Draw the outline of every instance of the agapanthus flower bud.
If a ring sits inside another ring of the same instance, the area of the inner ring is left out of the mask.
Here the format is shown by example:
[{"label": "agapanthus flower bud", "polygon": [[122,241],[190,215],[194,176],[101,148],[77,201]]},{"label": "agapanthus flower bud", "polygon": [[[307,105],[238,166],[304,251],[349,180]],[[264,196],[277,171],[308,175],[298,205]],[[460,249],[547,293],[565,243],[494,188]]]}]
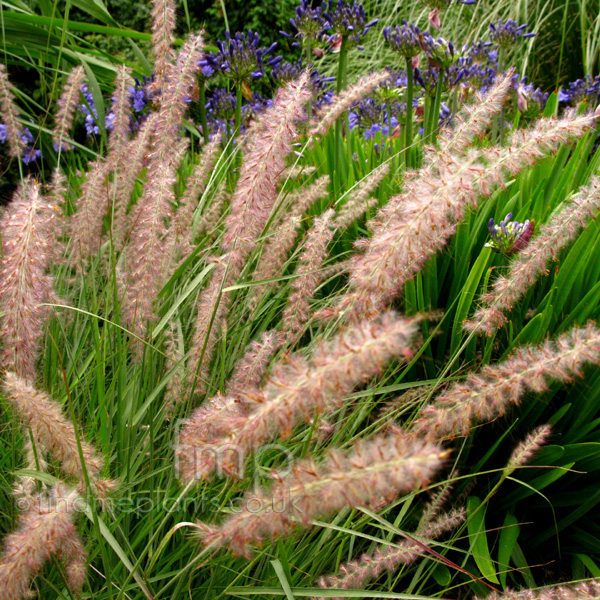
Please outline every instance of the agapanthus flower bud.
[{"label": "agapanthus flower bud", "polygon": [[384,27],[383,32],[384,38],[387,44],[396,52],[408,58],[411,58],[419,54],[422,50],[420,39],[421,33],[419,27],[412,23],[409,23],[403,18],[402,26],[398,25],[393,29],[390,27]]}]

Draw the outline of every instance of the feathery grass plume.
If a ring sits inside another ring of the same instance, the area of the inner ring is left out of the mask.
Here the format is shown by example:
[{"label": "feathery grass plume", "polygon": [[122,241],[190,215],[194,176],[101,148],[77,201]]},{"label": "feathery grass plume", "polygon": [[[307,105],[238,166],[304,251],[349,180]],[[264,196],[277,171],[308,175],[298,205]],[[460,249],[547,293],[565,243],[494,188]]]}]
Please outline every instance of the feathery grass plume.
[{"label": "feathery grass plume", "polygon": [[[476,95],[474,102],[464,107],[456,117],[460,124],[452,130],[442,129],[439,140],[439,148],[426,151],[423,158],[423,165],[420,170],[407,173],[407,184],[415,177],[426,179],[435,175],[438,170],[438,165],[445,165],[449,162],[465,156],[473,139],[479,135],[483,134],[490,124],[494,115],[500,111],[511,86],[511,77],[508,75],[504,77],[499,77],[483,99]],[[367,224],[374,235],[381,232],[383,228],[389,224],[390,220],[396,217],[407,201],[413,198],[413,191],[409,184],[406,189],[398,195],[391,198]]]},{"label": "feathery grass plume", "polygon": [[552,433],[550,425],[546,424],[537,428],[527,436],[527,438],[518,444],[511,455],[506,467],[503,472],[503,476],[508,476],[518,468],[526,464],[533,456],[537,452],[541,446],[545,444]]},{"label": "feathery grass plume", "polygon": [[475,91],[473,102],[463,107],[454,118],[452,129],[442,128],[438,139],[439,149],[432,154],[429,161],[434,167],[437,156],[450,154],[456,152],[463,152],[466,147],[470,145],[475,138],[483,134],[491,124],[493,116],[501,111],[505,100],[513,85],[512,79],[515,69],[509,69],[505,74],[498,76],[495,82],[483,97]]},{"label": "feathery grass plume", "polygon": [[66,245],[65,239],[68,231],[68,223],[67,218],[64,212],[64,205],[66,204],[67,190],[67,179],[58,167],[53,171],[51,181],[46,190],[46,202],[56,208],[57,215],[52,229],[54,240],[51,246],[51,255],[49,264],[59,264],[64,262],[64,256]]},{"label": "feathery grass plume", "polygon": [[[123,65],[120,65],[117,69],[111,114],[113,115],[112,126],[109,135],[109,149],[110,153],[122,158],[126,162],[129,168],[129,155],[125,151],[129,138],[132,103],[131,96],[129,89],[132,83],[131,71]],[[124,165],[116,165],[119,167]]]},{"label": "feathery grass plume", "polygon": [[[564,585],[551,587],[539,588],[534,590],[528,589],[519,591],[511,590],[507,590],[503,593],[497,592],[493,592],[485,597],[485,600],[597,600],[600,595],[600,580],[596,579],[593,579],[573,585]],[[480,600],[477,597],[473,600]]]},{"label": "feathery grass plume", "polygon": [[[270,228],[270,236],[265,245],[256,268],[252,276],[253,281],[257,282],[281,277],[291,249],[292,249],[298,235],[298,230],[301,224],[301,217],[296,215],[286,217],[286,219],[279,228]],[[254,286],[251,291],[250,310],[255,308],[259,300],[274,283],[275,282]]]},{"label": "feathery grass plume", "polygon": [[[401,540],[394,544],[378,545],[372,554],[365,553],[357,560],[339,566],[339,574],[325,576],[320,578],[317,583],[321,588],[346,590],[351,589],[364,589],[367,584],[376,579],[385,571],[394,574],[402,566],[407,566],[428,553],[424,546],[429,547],[429,540],[433,540],[454,529],[464,521],[466,516],[464,509],[458,509],[442,515],[426,526],[416,531],[415,535],[420,544],[410,539]],[[318,597],[316,600],[325,600]]]},{"label": "feathery grass plume", "polygon": [[285,159],[291,150],[296,133],[295,124],[304,116],[304,106],[311,97],[309,74],[305,71],[297,81],[292,81],[278,91],[272,107],[264,112],[254,129],[242,166],[239,181],[231,203],[231,209],[226,221],[222,247],[225,252],[209,284],[200,297],[190,356],[190,370],[200,375],[200,383],[204,377],[211,359],[218,332],[218,324],[226,317],[229,304],[229,295],[221,296],[221,289],[234,282],[241,272],[246,260],[255,247],[257,238],[267,223],[277,197],[277,184],[285,167]]},{"label": "feathery grass plume", "polygon": [[13,91],[13,87],[8,78],[5,65],[0,62],[0,100],[1,120],[6,127],[6,138],[8,142],[9,150],[9,155],[14,158],[18,158],[22,157],[25,147],[25,143],[21,136],[21,129],[18,122],[18,110],[15,103],[15,99]]},{"label": "feathery grass plume", "polygon": [[[223,396],[218,393],[194,411],[190,417],[183,422],[178,434],[177,442],[175,448],[175,468],[177,476],[183,485],[198,479],[206,478],[210,470],[204,469],[202,465],[204,452],[216,457],[223,456],[227,452],[237,453],[235,448],[218,448],[212,444],[230,434],[231,421],[246,414],[248,408],[244,396],[238,395]],[[222,464],[214,464],[210,467],[222,470]]]},{"label": "feathery grass plume", "polygon": [[345,453],[337,449],[331,449],[326,460],[319,464],[310,459],[296,463],[291,474],[280,474],[278,480],[269,488],[247,493],[238,512],[218,526],[201,525],[203,543],[212,546],[227,546],[235,553],[249,557],[252,544],[260,544],[266,537],[272,540],[288,534],[298,525],[309,526],[310,520],[339,511],[345,507],[369,506],[379,502],[381,497],[393,498],[425,485],[443,464],[447,452],[435,445],[412,437],[395,434],[358,442],[353,452]]},{"label": "feathery grass plume", "polygon": [[[164,86],[160,109],[158,114],[159,122],[156,132],[155,147],[160,151],[159,158],[163,159],[168,156],[179,135],[184,116],[189,106],[189,101],[195,82],[204,45],[203,33],[191,35],[178,53],[176,63],[167,65],[166,74],[167,78]],[[165,3],[169,3],[173,0],[165,0]]]},{"label": "feathery grass plume", "polygon": [[281,210],[275,218],[275,222],[284,221],[288,218],[301,217],[319,200],[326,197],[329,192],[330,179],[328,175],[323,175],[315,180],[311,185],[297,189],[290,193],[283,206],[283,210]]},{"label": "feathery grass plume", "polygon": [[510,406],[519,404],[524,393],[529,390],[540,394],[548,389],[547,380],[570,382],[575,376],[581,376],[581,370],[586,363],[600,364],[600,330],[593,322],[583,327],[575,327],[553,341],[546,341],[543,345],[517,348],[511,357],[498,364],[484,367],[480,372],[468,375],[465,381],[452,384],[433,404],[424,408],[419,419],[414,423],[413,430],[416,435],[432,440],[436,440],[467,435],[476,421],[489,421],[505,414]]},{"label": "feathery grass plume", "polygon": [[[30,588],[31,582],[39,573],[45,563],[55,556],[66,564],[68,577],[67,581],[75,594],[79,593],[82,584],[81,565],[85,565],[86,559],[85,549],[74,524],[75,507],[79,499],[76,491],[61,485],[52,488],[48,496],[40,495],[28,498],[28,509],[19,516],[19,525],[16,531],[6,536],[0,558],[0,597],[4,600],[21,600],[32,597],[34,593]],[[72,571],[76,565],[76,572]]]},{"label": "feathery grass plume", "polygon": [[515,306],[542,273],[546,272],[550,260],[556,259],[560,250],[567,246],[597,213],[600,209],[600,178],[592,177],[589,184],[585,186],[541,227],[537,236],[523,249],[517,254],[506,275],[500,276],[494,283],[490,292],[482,296],[483,306],[477,309],[471,320],[465,322],[464,326],[467,331],[491,335],[506,322],[507,318],[504,314]]},{"label": "feathery grass plume", "polygon": [[307,234],[304,248],[300,256],[295,278],[290,285],[292,291],[282,317],[283,329],[289,342],[300,332],[310,317],[310,302],[319,284],[320,280],[318,272],[327,256],[327,248],[334,235],[335,229],[333,218],[336,212],[332,209],[328,209],[321,217],[316,219]]},{"label": "feathery grass plume", "polygon": [[350,86],[333,99],[332,102],[324,106],[317,114],[318,121],[311,126],[310,132],[311,138],[318,136],[323,136],[335,122],[342,115],[356,102],[367,96],[384,83],[390,79],[392,75],[389,71],[383,71],[381,72],[376,72],[361,78],[356,84]]},{"label": "feathery grass plume", "polygon": [[316,167],[311,165],[294,164],[285,169],[283,176],[286,179],[296,179],[300,177],[307,177],[312,174],[316,172]]},{"label": "feathery grass plume", "polygon": [[1,319],[1,334],[4,344],[1,362],[4,369],[13,370],[22,377],[32,381],[37,377],[36,366],[44,322],[48,314],[48,307],[40,306],[53,298],[53,278],[46,273],[52,250],[53,224],[56,212],[55,208],[47,203],[41,194],[41,187],[35,180],[27,178],[18,188],[12,201],[0,220],[3,254],[0,276],[0,308],[4,313]]},{"label": "feathery grass plume", "polygon": [[75,203],[78,210],[72,215],[69,225],[70,238],[76,264],[78,268],[90,258],[99,252],[102,244],[102,237],[105,217],[110,203],[110,197],[108,181],[109,174],[114,166],[114,160],[99,160],[90,163],[86,176],[86,181],[82,184],[80,194]]},{"label": "feathery grass plume", "polygon": [[[7,372],[2,385],[8,399],[24,425],[30,428],[35,442],[45,451],[51,454],[61,462],[61,469],[64,473],[81,480],[84,479],[83,467],[81,463],[76,433],[73,424],[64,415],[59,405],[46,394],[37,390],[23,378],[12,372]],[[103,467],[103,460],[96,452],[92,446],[79,436],[82,455],[85,463],[85,467],[90,476],[97,476]]]},{"label": "feathery grass plume", "polygon": [[168,360],[166,366],[167,372],[173,369],[173,372],[167,383],[165,398],[165,412],[170,413],[174,407],[185,399],[182,368],[185,354],[182,348],[179,326],[177,321],[170,321],[165,333],[165,353]]},{"label": "feathery grass plume", "polygon": [[373,206],[376,206],[378,202],[377,198],[371,197],[371,193],[379,186],[381,182],[388,174],[390,170],[390,163],[384,163],[374,169],[360,181],[350,193],[348,201],[342,206],[335,219],[336,227],[341,230],[347,227]]},{"label": "feathery grass plume", "polygon": [[221,152],[221,140],[219,135],[215,135],[211,141],[205,146],[197,164],[188,179],[185,190],[179,202],[179,206],[173,220],[173,231],[176,237],[180,256],[187,256],[192,249],[194,236],[193,219],[195,210],[198,206],[198,201],[206,187],[207,181],[216,164]]},{"label": "feathery grass plume", "polygon": [[176,9],[174,0],[153,0],[152,5],[152,48],[154,56],[154,67],[153,71],[155,78],[151,86],[154,91],[160,91],[163,87],[167,69],[174,56],[172,46],[175,40],[176,13]]},{"label": "feathery grass plume", "polygon": [[67,538],[63,542],[57,549],[56,558],[65,565],[65,574],[68,587],[76,598],[81,598],[83,587],[87,578],[87,561],[88,557],[84,542],[76,532],[75,534]]},{"label": "feathery grass plume", "polygon": [[302,421],[312,422],[316,414],[331,412],[342,405],[349,392],[357,385],[376,376],[391,359],[405,360],[411,354],[410,347],[418,331],[419,317],[404,319],[389,311],[377,320],[362,322],[338,334],[329,342],[321,342],[315,349],[310,362],[298,354],[287,357],[285,363],[277,363],[261,389],[247,390],[243,398],[244,415],[224,415],[220,427],[228,432],[219,439],[211,439],[207,446],[205,436],[200,436],[196,444],[190,435],[186,447],[181,449],[180,459],[186,451],[185,462],[190,466],[184,475],[184,482],[205,477],[217,467],[234,476],[240,476],[240,466],[231,462],[233,457],[242,465],[248,454],[266,441],[280,436],[284,438],[290,435],[294,427]]},{"label": "feathery grass plume", "polygon": [[[426,260],[442,248],[454,231],[455,224],[463,218],[467,208],[476,206],[479,195],[489,196],[496,185],[504,186],[507,178],[534,163],[552,149],[577,137],[583,136],[594,125],[594,116],[577,116],[573,111],[561,119],[542,119],[530,130],[515,132],[507,148],[492,148],[484,151],[472,150],[463,158],[445,157],[445,162],[439,161],[436,174],[408,179],[405,193],[410,193],[402,208],[392,220],[369,240],[363,240],[364,254],[356,257],[350,275],[350,292],[342,300],[338,310],[348,308],[352,316],[360,318],[377,313],[399,293],[405,283],[421,269]],[[481,155],[488,159],[488,165],[480,161]]]},{"label": "feathery grass plume", "polygon": [[[306,188],[301,188],[291,193],[273,219],[270,229],[271,234],[266,242],[257,266],[253,274],[253,281],[261,281],[269,279],[274,279],[281,276],[283,269],[296,240],[298,227],[305,212],[328,193],[329,177],[326,175],[319,178],[312,184]],[[258,286],[252,289],[251,308],[253,308],[266,290],[266,286]]]},{"label": "feathery grass plume", "polygon": [[53,145],[56,151],[68,150],[72,147],[67,141],[70,137],[70,133],[76,108],[80,100],[80,89],[84,82],[85,78],[85,71],[83,66],[77,66],[71,71],[65,84],[60,98],[58,101],[58,109],[55,116],[55,126],[52,132]]},{"label": "feathery grass plume", "polygon": [[273,356],[281,346],[283,341],[281,333],[274,330],[270,330],[263,333],[260,341],[254,341],[250,343],[244,355],[237,365],[233,374],[229,379],[227,387],[227,391],[230,395],[243,397],[247,389],[258,388],[266,373],[270,361]]},{"label": "feathery grass plume", "polygon": [[236,191],[233,196],[230,213],[226,220],[226,229],[222,244],[225,251],[237,250],[243,263],[255,247],[256,241],[266,224],[277,199],[277,185],[285,168],[285,159],[291,151],[296,134],[296,124],[304,115],[304,107],[311,97],[309,73],[305,71],[297,81],[291,81],[278,91],[271,108],[266,110],[258,121],[260,126],[254,131],[244,158]]},{"label": "feathery grass plume", "polygon": [[[161,155],[160,150],[153,148],[157,156],[151,156],[148,168],[148,179],[136,210],[136,219],[130,235],[130,241],[126,251],[126,265],[129,284],[125,291],[125,299],[122,306],[122,316],[137,336],[144,337],[147,325],[155,321],[156,315],[155,303],[159,292],[166,278],[165,266],[173,257],[165,250],[173,248],[165,239],[169,231],[168,222],[171,215],[171,208],[175,195],[174,187],[177,180],[177,168],[185,151],[184,144],[178,144],[171,149],[171,156]],[[142,348],[135,343],[138,352]]]},{"label": "feathery grass plume", "polygon": [[204,233],[210,235],[216,228],[220,220],[226,206],[230,200],[231,196],[226,187],[226,178],[223,178],[219,184],[213,197],[209,204],[205,204],[203,212],[199,220],[196,230],[196,234]]},{"label": "feathery grass plume", "polygon": [[111,233],[115,249],[119,251],[129,238],[131,230],[135,222],[133,221],[136,211],[127,212],[131,198],[135,188],[137,180],[144,166],[157,118],[157,113],[151,113],[140,127],[136,136],[127,143],[124,153],[128,158],[127,163],[128,169],[117,169],[115,173],[114,192],[111,188],[111,197],[113,201]]},{"label": "feathery grass plume", "polygon": [[[176,64],[169,66],[160,108],[154,123],[152,142],[147,173],[147,182],[142,193],[131,233],[126,264],[129,279],[122,313],[129,327],[141,338],[145,335],[147,325],[156,319],[155,302],[173,260],[170,252],[173,242],[169,235],[168,220],[171,216],[175,195],[174,191],[179,163],[187,147],[188,140],[179,138],[179,132],[187,106],[186,99],[191,93],[203,46],[202,34],[190,37],[178,54]],[[134,345],[139,357],[142,348],[136,341]]]},{"label": "feathery grass plume", "polygon": [[219,323],[227,314],[229,299],[228,294],[222,294],[222,289],[231,284],[239,274],[239,263],[236,257],[225,256],[224,260],[214,257],[210,259],[216,265],[211,279],[207,286],[201,293],[197,305],[197,314],[194,326],[194,333],[191,341],[188,362],[189,377],[187,383],[201,393],[206,390],[205,383],[208,369],[217,340]]}]

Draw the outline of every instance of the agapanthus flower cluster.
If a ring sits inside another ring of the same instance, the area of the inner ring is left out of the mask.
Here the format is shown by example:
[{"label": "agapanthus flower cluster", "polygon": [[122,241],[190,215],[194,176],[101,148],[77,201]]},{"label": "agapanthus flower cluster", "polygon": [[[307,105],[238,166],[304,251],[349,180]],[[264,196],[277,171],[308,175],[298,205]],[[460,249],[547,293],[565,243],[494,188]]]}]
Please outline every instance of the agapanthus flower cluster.
[{"label": "agapanthus flower cluster", "polygon": [[[439,81],[441,69],[437,67],[430,67],[423,70],[417,68],[414,72],[414,80],[424,91],[426,96],[431,96],[435,95],[437,85]],[[443,87],[445,91],[448,91],[462,79],[464,75],[463,70],[459,69],[455,70],[443,69],[444,74]]]},{"label": "agapanthus flower cluster", "polygon": [[[328,22],[325,18],[322,5],[312,8],[310,0],[301,0],[300,4],[295,11],[295,17],[290,19],[291,24],[298,32],[295,37],[283,31],[279,32],[287,38],[297,37],[301,39],[307,38],[318,39],[329,26]],[[296,41],[294,45],[299,45]]]},{"label": "agapanthus flower cluster", "polygon": [[210,77],[213,73],[221,73],[239,84],[262,78],[265,72],[265,64],[272,66],[282,60],[281,56],[268,58],[277,46],[276,42],[267,48],[259,48],[259,34],[248,30],[247,34],[237,31],[233,37],[227,30],[225,41],[217,40],[216,44],[219,49],[217,53],[206,53],[199,62],[202,74],[206,77]]},{"label": "agapanthus flower cluster", "polygon": [[366,23],[366,17],[364,7],[356,1],[351,4],[347,3],[342,0],[329,0],[327,13],[323,13],[329,25],[328,29],[331,33],[329,37],[329,41],[334,44],[344,37],[351,46],[358,46],[361,38],[365,36],[371,27],[378,23],[379,19],[374,19]]},{"label": "agapanthus flower cluster", "polygon": [[463,56],[449,69],[453,76],[452,80],[461,82],[461,86],[474,88],[479,90],[484,93],[495,81],[497,74],[497,65],[476,62],[469,56]]},{"label": "agapanthus flower cluster", "polygon": [[448,41],[440,37],[434,38],[427,31],[421,38],[422,45],[426,53],[429,63],[433,66],[441,68],[447,68],[454,64],[459,59],[461,55],[457,50],[451,41]]},{"label": "agapanthus flower cluster", "polygon": [[[207,120],[210,132],[227,131],[227,123],[232,127],[235,113],[236,101],[235,92],[222,88],[214,88],[207,98],[206,108]],[[252,118],[260,114],[268,107],[272,105],[272,100],[254,92],[252,101],[242,105],[242,133],[244,132],[246,123]]]},{"label": "agapanthus flower cluster", "polygon": [[401,26],[397,24],[393,30],[391,26],[383,28],[383,35],[386,42],[394,51],[405,57],[410,58],[416,56],[422,51],[422,47],[420,38],[422,34],[418,26],[412,23],[408,23],[404,18]]},{"label": "agapanthus flower cluster", "polygon": [[526,247],[534,232],[535,224],[535,220],[527,220],[523,222],[509,220],[513,217],[512,213],[508,213],[502,221],[497,225],[492,217],[488,224],[488,230],[492,239],[484,245],[490,247],[496,252],[506,254],[513,254]]},{"label": "agapanthus flower cluster", "polygon": [[560,89],[558,96],[559,101],[571,104],[576,105],[583,101],[588,101],[594,109],[600,98],[600,76],[593,77],[589,74],[583,79],[579,79],[568,84],[568,89]]},{"label": "agapanthus flower cluster", "polygon": [[366,139],[371,139],[376,137],[377,133],[381,132],[385,136],[389,136],[399,124],[402,116],[406,112],[406,107],[405,103],[395,102],[379,102],[373,98],[366,98],[354,105],[349,115],[349,124],[351,129],[357,127],[364,129],[363,134]]},{"label": "agapanthus flower cluster", "polygon": [[471,59],[473,64],[477,64],[490,65],[497,68],[498,64],[498,53],[497,46],[493,45],[492,42],[480,40],[476,42],[473,42],[469,45],[464,46],[463,51],[463,55],[467,56]]},{"label": "agapanthus flower cluster", "polygon": [[505,47],[512,45],[520,38],[530,38],[536,35],[534,32],[524,32],[528,25],[526,24],[519,25],[516,21],[508,19],[504,24],[501,18],[497,23],[490,23],[490,39],[500,46]]},{"label": "agapanthus flower cluster", "polygon": [[84,114],[85,120],[85,126],[88,136],[101,133],[98,123],[98,115],[93,96],[87,85],[83,84],[81,87],[82,96],[83,94],[85,101],[79,105],[80,111]]}]

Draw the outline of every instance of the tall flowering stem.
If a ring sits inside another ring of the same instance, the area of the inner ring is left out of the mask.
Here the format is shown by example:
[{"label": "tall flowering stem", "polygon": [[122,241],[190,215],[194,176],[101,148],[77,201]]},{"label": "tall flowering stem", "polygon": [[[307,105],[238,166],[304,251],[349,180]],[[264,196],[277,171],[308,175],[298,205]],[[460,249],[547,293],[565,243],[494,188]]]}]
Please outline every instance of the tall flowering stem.
[{"label": "tall flowering stem", "polygon": [[85,576],[86,553],[74,523],[76,503],[79,499],[77,492],[61,485],[52,489],[48,496],[34,496],[27,499],[28,508],[19,516],[19,525],[17,530],[6,537],[0,557],[0,596],[5,600],[21,600],[34,596],[30,586],[32,581],[41,571],[45,563],[55,557],[60,559],[64,564],[70,589],[76,596],[80,595]]},{"label": "tall flowering stem", "polygon": [[485,597],[485,600],[596,600],[600,595],[600,580],[596,579],[592,579],[573,585],[565,585],[540,588],[536,590],[525,589],[520,591],[512,590],[508,590],[504,593],[497,592],[493,592]]},{"label": "tall flowering stem", "polygon": [[77,66],[70,73],[58,103],[59,107],[55,117],[55,126],[52,133],[53,145],[60,155],[61,151],[70,149],[70,144],[64,140],[69,137],[75,111],[79,101],[80,89],[84,82],[85,76],[85,69],[81,66]]},{"label": "tall flowering stem", "polygon": [[40,306],[53,298],[53,278],[47,274],[53,243],[53,227],[56,211],[54,206],[48,204],[41,194],[41,186],[32,179],[26,179],[18,189],[12,201],[0,221],[0,229],[2,236],[3,257],[0,284],[0,306],[3,312],[1,323],[4,349],[2,356],[2,367],[15,372],[20,376],[32,382],[37,377],[36,362],[38,357],[44,322],[48,314],[48,307]]},{"label": "tall flowering stem", "polygon": [[272,109],[265,112],[254,133],[243,163],[237,188],[232,201],[231,212],[226,222],[226,230],[222,247],[227,251],[235,249],[240,253],[243,262],[255,246],[256,240],[266,224],[277,199],[276,186],[285,167],[285,159],[291,150],[298,122],[304,115],[304,106],[310,97],[309,74],[305,71],[299,80],[290,83],[279,91]]},{"label": "tall flowering stem", "polygon": [[129,137],[131,114],[132,116],[131,82],[131,72],[124,66],[120,66],[117,71],[113,96],[113,104],[112,109],[107,118],[110,118],[111,124],[109,138],[109,149],[111,153],[118,157],[124,157],[125,150]]},{"label": "tall flowering stem", "polygon": [[[418,331],[419,318],[403,319],[392,313],[385,313],[380,319],[362,322],[340,333],[329,343],[321,343],[314,352],[312,360],[308,363],[300,354],[289,357],[285,363],[276,365],[262,388],[247,391],[244,398],[245,414],[221,412],[221,438],[207,438],[198,428],[188,435],[187,426],[182,431],[187,443],[175,450],[181,465],[180,476],[184,482],[204,478],[218,468],[232,475],[240,476],[240,467],[249,453],[266,441],[279,435],[284,438],[290,435],[294,427],[303,420],[312,421],[317,413],[330,412],[342,405],[348,394],[355,386],[373,377],[393,358],[404,360],[410,356],[412,342]],[[223,455],[225,461],[217,463],[218,455]]]},{"label": "tall flowering stem", "polygon": [[16,106],[12,84],[9,82],[5,64],[0,64],[0,97],[1,119],[6,128],[6,138],[8,142],[10,156],[14,158],[21,158],[25,149],[26,144],[21,134],[21,129],[18,122],[18,110]]},{"label": "tall flowering stem", "polygon": [[319,282],[319,271],[327,255],[327,247],[335,232],[335,226],[333,220],[334,210],[330,209],[317,219],[308,233],[305,246],[299,261],[296,273],[297,277],[291,284],[292,291],[286,308],[283,314],[283,329],[286,333],[289,342],[299,334],[310,316],[310,308],[309,303],[315,292]]},{"label": "tall flowering stem", "polygon": [[549,390],[548,382],[552,380],[566,382],[582,375],[582,369],[587,363],[600,364],[600,331],[595,324],[589,323],[583,327],[576,327],[552,341],[548,341],[541,345],[518,348],[511,357],[498,364],[484,367],[480,372],[467,376],[466,380],[452,384],[433,404],[424,408],[420,418],[415,422],[413,430],[416,436],[435,441],[469,434],[473,425],[478,421],[489,421],[504,415],[510,406],[519,404],[524,393],[528,390],[539,393]]},{"label": "tall flowering stem", "polygon": [[[414,535],[421,539],[415,540],[411,538],[399,541],[393,544],[379,545],[372,554],[363,554],[360,559],[342,565],[339,569],[339,574],[322,577],[318,580],[318,585],[325,589],[364,589],[367,584],[376,579],[386,570],[393,575],[401,566],[409,565],[424,556],[431,543],[430,540],[439,537],[461,524],[466,519],[466,512],[462,509],[457,509],[443,515],[419,528]],[[326,600],[323,598],[317,598],[314,600]]]},{"label": "tall flowering stem", "polygon": [[[44,393],[37,390],[28,382],[14,373],[7,372],[3,384],[3,388],[11,404],[17,413],[20,419],[31,431],[34,441],[45,451],[50,453],[61,462],[61,468],[63,472],[82,481],[84,480],[84,468],[91,477],[98,475],[103,466],[102,458],[98,455],[92,446],[83,440],[79,439],[73,424],[63,414],[58,404],[52,400]],[[80,447],[84,465],[81,461],[79,449]]]},{"label": "tall flowering stem", "polygon": [[152,30],[152,48],[155,60],[154,69],[155,78],[152,84],[152,88],[156,91],[162,91],[166,79],[168,66],[172,60],[174,55],[172,47],[175,40],[176,9],[174,0],[153,0],[152,7],[152,15],[153,19]]},{"label": "tall flowering stem", "polygon": [[407,57],[406,60],[407,85],[406,108],[405,131],[405,164],[407,169],[413,167],[414,163],[412,158],[413,154],[412,147],[413,135],[412,131],[413,123],[413,106],[414,84],[414,78],[412,58]]},{"label": "tall flowering stem", "polygon": [[337,512],[346,506],[354,507],[378,505],[383,497],[389,502],[400,495],[425,485],[444,463],[447,452],[433,444],[397,433],[359,442],[352,453],[344,453],[338,449],[330,450],[327,459],[320,465],[309,459],[296,463],[291,474],[282,476],[269,488],[246,494],[240,510],[218,526],[201,525],[203,542],[210,546],[228,546],[234,554],[249,556],[252,545],[261,543],[265,538],[275,539],[288,534],[299,525],[309,526],[311,519]]}]

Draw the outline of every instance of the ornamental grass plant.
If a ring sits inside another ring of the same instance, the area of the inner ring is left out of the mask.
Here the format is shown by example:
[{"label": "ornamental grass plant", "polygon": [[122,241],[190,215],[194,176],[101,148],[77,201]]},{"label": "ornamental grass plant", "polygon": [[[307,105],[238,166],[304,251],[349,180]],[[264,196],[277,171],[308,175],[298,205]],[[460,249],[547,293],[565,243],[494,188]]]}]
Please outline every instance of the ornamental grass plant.
[{"label": "ornamental grass plant", "polygon": [[[463,47],[437,35],[452,7],[429,6],[428,24],[401,23],[380,35],[402,58],[354,79],[347,61],[380,25],[357,4],[330,1],[318,8],[301,1],[292,23],[305,63],[286,64],[252,32],[233,34],[213,45],[209,32],[196,32],[179,41],[175,34],[177,12],[171,0],[153,0],[152,54],[142,66],[113,65],[102,84],[88,62],[64,50],[77,64],[61,71],[50,123],[32,120],[12,78],[15,60],[0,68],[1,138],[17,181],[1,217],[0,325],[1,337],[0,598],[192,599],[237,597],[392,598],[595,598],[600,574],[598,447],[600,440],[600,279],[598,209],[598,89],[593,78],[546,95],[511,68],[499,42],[525,42],[533,32],[513,21],[495,21],[490,39]],[[335,85],[315,69],[313,49],[337,53]],[[269,71],[274,88],[269,99],[251,87]],[[20,19],[13,5],[7,23]]]}]

